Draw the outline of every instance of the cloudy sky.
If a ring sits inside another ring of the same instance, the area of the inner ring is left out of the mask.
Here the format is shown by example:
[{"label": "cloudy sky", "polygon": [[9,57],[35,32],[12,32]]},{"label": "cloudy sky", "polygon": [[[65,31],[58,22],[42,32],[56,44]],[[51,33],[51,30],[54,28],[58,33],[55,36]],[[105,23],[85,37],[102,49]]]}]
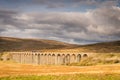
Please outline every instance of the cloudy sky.
[{"label": "cloudy sky", "polygon": [[55,40],[77,44],[87,44],[99,42],[104,42],[109,41],[120,40],[120,0],[0,0],[0,36],[12,37],[25,38],[35,38],[46,39]]}]

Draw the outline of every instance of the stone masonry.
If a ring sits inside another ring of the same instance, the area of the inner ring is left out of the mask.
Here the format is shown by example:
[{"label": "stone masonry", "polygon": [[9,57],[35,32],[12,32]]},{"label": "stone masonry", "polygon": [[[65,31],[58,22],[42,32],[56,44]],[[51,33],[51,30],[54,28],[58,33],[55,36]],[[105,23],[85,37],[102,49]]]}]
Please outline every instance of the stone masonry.
[{"label": "stone masonry", "polygon": [[79,63],[82,58],[87,57],[90,55],[87,53],[81,53],[77,51],[36,51],[38,52],[34,51],[30,51],[32,52],[8,52],[12,55],[12,59],[17,62],[20,63],[27,64],[31,64],[46,65],[66,65],[72,63]]}]

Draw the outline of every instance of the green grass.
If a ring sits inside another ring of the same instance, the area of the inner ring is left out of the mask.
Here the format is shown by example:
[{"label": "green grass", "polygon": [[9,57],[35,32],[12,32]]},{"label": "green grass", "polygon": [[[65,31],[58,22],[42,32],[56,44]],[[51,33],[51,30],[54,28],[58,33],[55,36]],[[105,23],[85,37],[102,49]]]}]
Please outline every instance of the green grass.
[{"label": "green grass", "polygon": [[44,76],[46,75],[40,76],[20,76],[14,77],[12,76],[8,77],[4,77],[0,78],[0,80],[120,80],[120,74],[75,74],[73,75],[58,75],[60,76],[56,75],[48,75]]},{"label": "green grass", "polygon": [[74,66],[89,66],[98,65],[111,64],[120,64],[120,54],[118,53],[98,53],[94,55],[86,58],[82,58],[80,62],[78,63],[73,63],[67,65]]}]

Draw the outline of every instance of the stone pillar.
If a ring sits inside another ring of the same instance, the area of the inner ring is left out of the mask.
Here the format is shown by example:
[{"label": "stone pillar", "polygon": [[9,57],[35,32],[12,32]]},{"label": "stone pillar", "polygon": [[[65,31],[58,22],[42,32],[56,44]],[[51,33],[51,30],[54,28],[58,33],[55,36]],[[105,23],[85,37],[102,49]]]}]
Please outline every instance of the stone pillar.
[{"label": "stone pillar", "polygon": [[81,59],[81,54],[77,54],[77,63],[79,63]]},{"label": "stone pillar", "polygon": [[37,53],[33,53],[33,64],[38,64],[38,57]]},{"label": "stone pillar", "polygon": [[24,59],[24,60],[25,65],[27,61],[26,56],[27,56],[25,52]]},{"label": "stone pillar", "polygon": [[28,64],[31,64],[32,60],[30,51],[28,54]]},{"label": "stone pillar", "polygon": [[70,57],[70,63],[75,63],[76,62],[76,58],[75,54],[72,54]]},{"label": "stone pillar", "polygon": [[40,62],[40,57],[41,59],[40,53],[38,53],[38,64],[42,64]]},{"label": "stone pillar", "polygon": [[52,54],[51,59],[51,64],[54,65],[55,65],[55,54]]},{"label": "stone pillar", "polygon": [[21,63],[24,63],[24,55],[25,54],[21,53]]},{"label": "stone pillar", "polygon": [[23,63],[25,63],[25,53],[23,53]]},{"label": "stone pillar", "polygon": [[65,63],[65,54],[62,54],[61,59],[63,61],[60,63],[64,65]]},{"label": "stone pillar", "polygon": [[14,60],[14,53],[12,53],[12,60]]},{"label": "stone pillar", "polygon": [[57,54],[57,65],[60,65],[61,63],[61,55],[59,54]]},{"label": "stone pillar", "polygon": [[16,63],[16,53],[14,53],[14,59]]},{"label": "stone pillar", "polygon": [[47,57],[48,61],[47,60],[48,63],[46,64],[51,64],[51,54],[48,54],[48,59]]},{"label": "stone pillar", "polygon": [[28,54],[27,52],[25,58],[26,62],[24,63],[28,64]]},{"label": "stone pillar", "polygon": [[29,64],[29,53],[27,51],[26,58],[26,64]]},{"label": "stone pillar", "polygon": [[34,55],[35,54],[31,53],[31,60],[32,62],[30,63],[34,64]]},{"label": "stone pillar", "polygon": [[21,53],[19,53],[19,63],[21,63]]},{"label": "stone pillar", "polygon": [[16,53],[16,62],[19,62],[19,55],[20,54]]},{"label": "stone pillar", "polygon": [[58,54],[56,54],[55,57],[55,65],[59,64],[58,63],[57,58]]},{"label": "stone pillar", "polygon": [[33,56],[32,58],[32,53],[31,51],[29,55],[30,59],[30,64],[32,64],[33,58],[32,60]]},{"label": "stone pillar", "polygon": [[38,64],[38,54],[35,54],[35,64]]},{"label": "stone pillar", "polygon": [[27,52],[26,54],[26,64],[28,64],[29,63],[28,54]]},{"label": "stone pillar", "polygon": [[65,59],[66,65],[70,64],[70,54],[67,54]]},{"label": "stone pillar", "polygon": [[45,55],[41,54],[40,55],[40,64],[43,65],[43,56]]},{"label": "stone pillar", "polygon": [[43,61],[43,65],[46,65],[47,63],[47,57],[48,59],[47,54],[44,54],[42,59]]}]

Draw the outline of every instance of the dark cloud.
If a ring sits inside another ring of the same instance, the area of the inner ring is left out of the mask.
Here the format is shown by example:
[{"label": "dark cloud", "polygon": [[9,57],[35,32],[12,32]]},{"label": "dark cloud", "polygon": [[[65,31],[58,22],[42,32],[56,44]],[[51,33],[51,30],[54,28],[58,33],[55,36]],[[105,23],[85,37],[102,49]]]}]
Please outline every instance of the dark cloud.
[{"label": "dark cloud", "polygon": [[23,8],[30,6],[28,7],[35,6],[36,6],[48,8],[63,8],[68,7],[66,8],[71,7],[76,7],[81,8],[79,7],[85,6],[90,7],[91,6],[98,7],[105,6],[110,7],[111,6],[115,6],[119,5],[120,1],[118,0],[1,0],[0,3],[0,7],[14,8],[18,8],[19,9],[25,7]]},{"label": "dark cloud", "polygon": [[83,6],[92,7],[92,6],[95,7],[102,7],[100,6],[104,7],[108,7],[115,6],[119,5],[119,0],[32,0],[31,3],[32,1],[31,5],[36,5],[43,6],[47,8],[59,8],[72,7],[76,7],[77,8],[78,7],[79,8]]},{"label": "dark cloud", "polygon": [[96,8],[98,9],[88,11],[83,13],[79,12],[53,12],[43,13],[45,12],[37,13],[25,13],[19,12],[6,10],[0,10],[0,35],[3,36],[23,37],[25,38],[28,37],[50,39],[58,40],[66,42],[75,43],[91,43],[105,41],[120,40],[120,14],[120,8],[115,6],[107,8],[109,7]]},{"label": "dark cloud", "polygon": [[109,8],[104,8],[98,9],[92,12],[91,11],[92,15],[91,16],[93,20],[91,21],[93,21],[93,25],[95,26],[89,28],[93,28],[93,32],[95,28],[95,32],[101,33],[105,35],[119,34],[120,32],[120,18],[119,20],[120,16],[119,13],[120,15],[120,8],[118,7],[111,7]]}]

